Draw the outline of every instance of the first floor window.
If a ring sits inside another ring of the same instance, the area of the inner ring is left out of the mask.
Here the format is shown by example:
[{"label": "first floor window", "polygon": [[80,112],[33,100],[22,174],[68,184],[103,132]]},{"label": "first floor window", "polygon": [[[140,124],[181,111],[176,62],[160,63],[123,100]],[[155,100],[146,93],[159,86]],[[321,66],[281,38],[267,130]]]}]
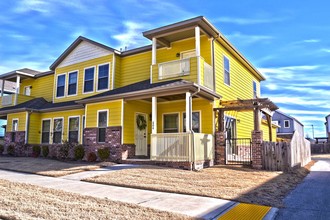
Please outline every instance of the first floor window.
[{"label": "first floor window", "polygon": [[[200,133],[200,113],[198,112],[192,112],[192,130],[196,133]],[[186,113],[183,113],[183,131],[186,132]]]},{"label": "first floor window", "polygon": [[65,75],[59,75],[57,78],[57,84],[56,97],[64,97],[65,93]]},{"label": "first floor window", "polygon": [[62,137],[63,123],[63,119],[54,119],[54,123],[53,136],[53,143],[61,143],[62,141]]},{"label": "first floor window", "polygon": [[68,138],[70,143],[78,143],[79,129],[79,117],[73,117],[69,118],[69,138]]},{"label": "first floor window", "polygon": [[101,90],[108,89],[109,79],[109,64],[104,64],[106,65],[100,65],[98,68],[98,88],[96,89]]},{"label": "first floor window", "polygon": [[99,112],[98,113],[98,142],[104,143],[105,142],[106,130],[108,118],[108,112],[106,111],[101,111]]},{"label": "first floor window", "polygon": [[164,133],[178,133],[179,129],[179,115],[177,114],[164,114],[163,118],[164,124]]},{"label": "first floor window", "polygon": [[51,124],[50,120],[43,120],[42,123],[42,141],[40,142],[45,143],[47,143],[48,144],[50,140],[50,124]]},{"label": "first floor window", "polygon": [[12,135],[11,140],[12,138],[12,142],[15,142],[16,137],[16,133],[18,130],[18,119],[13,119],[12,124]]}]

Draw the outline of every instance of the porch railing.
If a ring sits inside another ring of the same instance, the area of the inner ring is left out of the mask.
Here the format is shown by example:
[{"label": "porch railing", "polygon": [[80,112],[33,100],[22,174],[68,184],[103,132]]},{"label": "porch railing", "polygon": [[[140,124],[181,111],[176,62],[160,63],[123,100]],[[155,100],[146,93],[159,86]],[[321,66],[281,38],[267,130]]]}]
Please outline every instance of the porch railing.
[{"label": "porch railing", "polygon": [[151,160],[170,161],[184,161],[191,162],[195,160],[210,160],[214,158],[214,140],[213,135],[209,134],[197,133],[160,133],[156,134],[151,134]]},{"label": "porch railing", "polygon": [[209,89],[214,90],[214,84],[213,73],[213,69],[211,65],[210,65],[205,62],[204,63],[204,86],[208,87]]},{"label": "porch railing", "polygon": [[159,70],[159,78],[160,80],[163,79],[180,76],[187,75],[190,73],[190,59],[188,58],[189,59],[184,59],[167,62],[158,64]]}]

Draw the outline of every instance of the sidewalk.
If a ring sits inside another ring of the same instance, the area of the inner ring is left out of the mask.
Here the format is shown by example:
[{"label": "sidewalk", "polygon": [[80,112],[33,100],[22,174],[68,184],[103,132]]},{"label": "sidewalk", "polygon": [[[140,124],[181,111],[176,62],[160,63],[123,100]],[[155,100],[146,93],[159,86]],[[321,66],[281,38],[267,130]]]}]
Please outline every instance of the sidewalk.
[{"label": "sidewalk", "polygon": [[311,168],[310,174],[305,178],[303,182],[296,187],[284,200],[285,208],[280,209],[278,215],[276,219],[288,219],[292,220],[311,219],[330,219],[330,209],[329,211],[330,203],[330,189],[329,185],[330,181],[330,159],[318,158],[312,158],[319,161]]},{"label": "sidewalk", "polygon": [[[269,207],[246,204],[241,204],[236,202],[213,198],[161,192],[153,191],[106,185],[84,182],[80,181],[80,179],[110,172],[115,172],[115,170],[128,168],[132,165],[119,165],[111,168],[103,168],[93,171],[89,171],[70,175],[59,178],[48,177],[44,176],[0,170],[0,174],[1,178],[11,181],[30,184],[48,188],[66,191],[94,197],[103,198],[124,202],[137,204],[143,206],[160,210],[178,213],[198,218],[209,219],[229,219],[235,216],[235,219],[246,219],[246,210],[254,210],[253,213],[263,213],[259,219],[273,219],[277,209]],[[245,218],[240,218],[240,216],[245,216]]]}]

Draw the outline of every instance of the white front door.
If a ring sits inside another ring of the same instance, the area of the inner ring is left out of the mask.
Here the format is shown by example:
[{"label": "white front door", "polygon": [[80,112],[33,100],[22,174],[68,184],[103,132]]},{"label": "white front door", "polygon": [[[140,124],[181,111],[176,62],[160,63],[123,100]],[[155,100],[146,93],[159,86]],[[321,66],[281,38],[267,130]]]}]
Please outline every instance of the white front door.
[{"label": "white front door", "polygon": [[135,143],[136,147],[135,152],[136,155],[142,155],[147,156],[147,127],[142,125],[145,124],[146,126],[147,122],[147,118],[146,114],[142,113],[136,113],[135,118]]}]

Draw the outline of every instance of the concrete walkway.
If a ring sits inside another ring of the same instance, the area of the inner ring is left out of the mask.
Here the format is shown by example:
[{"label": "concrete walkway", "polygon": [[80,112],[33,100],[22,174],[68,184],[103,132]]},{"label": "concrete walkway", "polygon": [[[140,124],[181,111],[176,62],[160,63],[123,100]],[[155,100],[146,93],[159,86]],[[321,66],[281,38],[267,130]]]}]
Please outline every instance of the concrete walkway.
[{"label": "concrete walkway", "polygon": [[[131,168],[139,165],[128,165],[123,164],[110,167],[102,168],[92,171],[87,171],[58,178],[42,176],[33,174],[22,173],[10,171],[0,170],[0,178],[15,182],[25,183],[53,189],[61,190],[99,198],[131,203],[155,209],[182,214],[198,218],[209,219],[216,219],[230,211],[236,207],[240,206],[240,203],[226,200],[206,197],[186,195],[181,194],[160,192],[122,187],[84,182],[80,181],[81,179],[116,171],[117,170]],[[271,208],[263,218],[264,220],[273,219],[277,210],[276,208]]]},{"label": "concrete walkway", "polygon": [[281,219],[300,220],[306,219],[310,220],[317,219],[330,219],[330,159],[312,158],[319,161],[312,167],[310,174],[306,177],[302,183],[297,186],[295,190],[290,193],[284,200],[285,208],[280,209],[276,219],[281,220]]}]

